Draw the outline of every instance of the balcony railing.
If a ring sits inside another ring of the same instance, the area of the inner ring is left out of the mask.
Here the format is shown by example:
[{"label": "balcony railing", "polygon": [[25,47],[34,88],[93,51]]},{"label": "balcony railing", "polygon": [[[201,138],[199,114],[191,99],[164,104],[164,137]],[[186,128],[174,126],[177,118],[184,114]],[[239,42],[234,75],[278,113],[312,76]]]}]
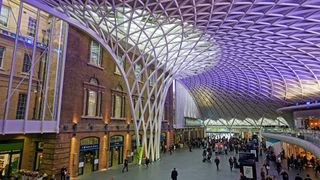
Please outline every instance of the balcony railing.
[{"label": "balcony railing", "polygon": [[316,130],[300,129],[265,129],[264,132],[266,133],[270,133],[286,135],[302,139],[312,143],[317,146],[320,147],[320,131]]}]

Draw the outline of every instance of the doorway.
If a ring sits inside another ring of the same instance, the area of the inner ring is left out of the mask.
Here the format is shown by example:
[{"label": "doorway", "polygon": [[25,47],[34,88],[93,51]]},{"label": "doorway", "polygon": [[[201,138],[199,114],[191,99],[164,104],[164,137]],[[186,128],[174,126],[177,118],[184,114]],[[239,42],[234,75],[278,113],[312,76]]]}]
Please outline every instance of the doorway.
[{"label": "doorway", "polygon": [[80,145],[79,164],[79,169],[78,174],[80,175],[93,173],[91,172],[98,170],[99,158],[99,138],[93,137],[88,137],[90,138],[85,138],[80,140]]},{"label": "doorway", "polygon": [[12,141],[0,142],[0,179],[2,179],[2,177],[8,177],[17,176],[19,171],[21,162],[23,145],[23,141],[19,141],[21,140],[17,141]]},{"label": "doorway", "polygon": [[18,175],[19,168],[21,161],[21,152],[13,153],[9,152],[11,153],[6,153],[0,154],[0,174],[1,172],[0,178],[2,174],[3,177],[9,177],[13,176]]},{"label": "doorway", "polygon": [[84,158],[84,168],[83,173],[86,174],[91,173],[93,170],[93,163],[94,165],[93,160],[94,162],[93,152],[91,151],[87,151],[86,153],[85,151]]},{"label": "doorway", "polygon": [[110,144],[109,159],[109,167],[110,167],[122,164],[123,162],[123,144],[124,140],[123,136],[112,136],[110,140]]}]

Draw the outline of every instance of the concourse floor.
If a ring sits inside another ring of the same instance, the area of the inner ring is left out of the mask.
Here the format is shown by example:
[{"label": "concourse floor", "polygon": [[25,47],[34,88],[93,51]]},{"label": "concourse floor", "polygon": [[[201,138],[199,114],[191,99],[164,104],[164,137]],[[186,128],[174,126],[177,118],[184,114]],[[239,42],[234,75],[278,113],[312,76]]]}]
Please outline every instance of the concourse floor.
[{"label": "concourse floor", "polygon": [[[161,160],[150,164],[148,169],[145,165],[137,166],[139,165],[129,165],[129,171],[124,173],[121,172],[123,166],[121,166],[104,171],[95,172],[91,174],[87,175],[80,176],[74,179],[81,180],[149,180],[170,180],[171,172],[173,168],[176,168],[178,172],[178,179],[183,180],[239,180],[239,169],[235,169],[232,171],[230,171],[228,160],[229,156],[224,155],[220,155],[220,169],[218,172],[214,163],[202,163],[202,149],[195,149],[191,152],[185,149],[175,151],[171,156],[167,153],[161,155]],[[300,173],[304,179],[307,172],[310,174],[313,180],[318,179],[314,176],[314,172],[310,169],[305,170]],[[283,179],[278,176],[272,162],[271,164],[271,170],[269,174],[275,176],[277,180]],[[289,170],[290,179],[294,179],[294,177],[297,173],[297,170]],[[260,161],[257,165],[258,175],[261,173],[259,171],[262,166]]]}]

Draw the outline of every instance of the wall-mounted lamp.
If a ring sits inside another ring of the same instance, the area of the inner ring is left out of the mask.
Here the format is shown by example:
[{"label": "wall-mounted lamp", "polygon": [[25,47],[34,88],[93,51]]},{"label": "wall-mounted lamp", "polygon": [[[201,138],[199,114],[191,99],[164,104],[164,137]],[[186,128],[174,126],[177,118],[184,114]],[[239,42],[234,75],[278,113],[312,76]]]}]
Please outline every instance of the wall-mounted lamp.
[{"label": "wall-mounted lamp", "polygon": [[66,131],[68,130],[68,125],[63,125],[63,130]]},{"label": "wall-mounted lamp", "polygon": [[88,127],[91,131],[93,129],[93,125],[90,123],[89,122]]},{"label": "wall-mounted lamp", "polygon": [[107,132],[109,129],[108,124],[105,124],[104,127],[105,131]]},{"label": "wall-mounted lamp", "polygon": [[130,124],[127,124],[127,133],[131,132],[130,131]]}]

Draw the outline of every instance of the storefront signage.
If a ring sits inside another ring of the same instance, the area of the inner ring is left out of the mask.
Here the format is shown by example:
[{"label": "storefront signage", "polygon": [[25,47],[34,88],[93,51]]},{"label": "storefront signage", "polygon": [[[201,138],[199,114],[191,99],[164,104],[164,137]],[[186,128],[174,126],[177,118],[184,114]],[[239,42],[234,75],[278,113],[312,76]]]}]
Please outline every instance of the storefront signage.
[{"label": "storefront signage", "polygon": [[7,151],[18,150],[22,150],[23,148],[23,144],[22,142],[12,143],[1,143],[0,141],[0,151]]},{"label": "storefront signage", "polygon": [[95,150],[99,150],[99,144],[91,144],[87,145],[81,145],[80,147],[80,151],[86,151]]},{"label": "storefront signage", "polygon": [[84,167],[84,162],[79,162],[79,168]]},{"label": "storefront signage", "polygon": [[123,146],[123,142],[111,142],[110,145],[110,147],[116,147]]},{"label": "storefront signage", "polygon": [[[16,34],[12,32],[6,31],[8,30],[0,29],[0,34],[13,38],[17,37],[16,36]],[[22,36],[19,35],[18,39],[20,40],[18,41],[21,41],[30,45],[34,44],[33,43],[33,40],[29,38]],[[37,47],[43,48],[47,48],[47,46],[41,43],[38,42],[36,43]],[[56,48],[55,50],[57,50]]]},{"label": "storefront signage", "polygon": [[239,162],[242,163],[250,163],[255,161],[255,154],[251,153],[249,153],[241,152],[243,153],[239,153]]},{"label": "storefront signage", "polygon": [[185,125],[188,126],[201,126],[203,121],[199,119],[185,117]]}]

